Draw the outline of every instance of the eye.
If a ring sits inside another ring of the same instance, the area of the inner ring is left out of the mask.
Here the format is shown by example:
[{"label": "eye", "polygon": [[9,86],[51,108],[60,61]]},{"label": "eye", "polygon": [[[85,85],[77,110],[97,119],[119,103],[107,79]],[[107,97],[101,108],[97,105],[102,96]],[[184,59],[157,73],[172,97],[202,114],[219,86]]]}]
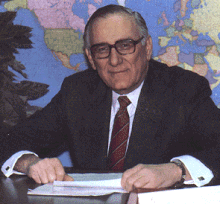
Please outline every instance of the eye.
[{"label": "eye", "polygon": [[126,41],[119,42],[117,45],[117,48],[120,50],[127,50],[133,47],[133,45],[131,41],[126,40]]},{"label": "eye", "polygon": [[92,51],[93,55],[98,54],[105,54],[109,52],[109,48],[108,44],[95,44],[97,45],[93,45],[91,48],[91,53]]},{"label": "eye", "polygon": [[96,48],[96,52],[101,53],[108,52],[108,48],[109,50],[108,46],[100,46]]},{"label": "eye", "polygon": [[125,48],[130,46],[130,43],[128,42],[124,42],[124,44],[123,42],[121,46],[123,46]]}]

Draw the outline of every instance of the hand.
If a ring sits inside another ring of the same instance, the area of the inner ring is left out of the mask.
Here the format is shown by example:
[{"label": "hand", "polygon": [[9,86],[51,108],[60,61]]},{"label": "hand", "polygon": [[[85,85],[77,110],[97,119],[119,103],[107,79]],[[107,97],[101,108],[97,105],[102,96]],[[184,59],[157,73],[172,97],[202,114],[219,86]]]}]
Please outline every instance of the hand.
[{"label": "hand", "polygon": [[51,183],[55,181],[55,180],[60,181],[73,181],[72,177],[71,177],[66,174],[65,173],[64,169],[59,159],[55,158],[47,158],[45,159],[39,160],[38,162],[29,166],[28,170],[27,175],[32,178],[38,183],[43,183],[43,184],[47,183]]},{"label": "hand", "polygon": [[44,184],[52,182],[56,180],[61,181],[73,181],[73,178],[69,176],[65,173],[64,169],[59,159],[57,158],[49,158],[41,159],[37,157],[34,155],[23,155],[17,162],[15,166],[15,170],[25,173],[31,178],[35,180],[35,182],[40,184],[42,183]]},{"label": "hand", "polygon": [[139,164],[136,166],[130,169],[126,170],[123,174],[121,182],[122,187],[129,192],[135,189],[143,188],[148,189],[157,189],[169,187],[175,184],[176,182],[181,180],[182,171],[179,167],[172,163],[168,163],[164,164],[154,165],[149,165]]}]

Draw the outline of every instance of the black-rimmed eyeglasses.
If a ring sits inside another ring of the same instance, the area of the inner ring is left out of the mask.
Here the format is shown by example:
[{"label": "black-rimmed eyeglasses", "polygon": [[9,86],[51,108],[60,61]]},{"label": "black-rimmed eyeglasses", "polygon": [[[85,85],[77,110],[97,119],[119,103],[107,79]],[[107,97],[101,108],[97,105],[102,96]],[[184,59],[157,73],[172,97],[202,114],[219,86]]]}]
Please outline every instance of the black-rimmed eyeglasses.
[{"label": "black-rimmed eyeglasses", "polygon": [[137,44],[145,37],[141,37],[141,38],[135,41],[131,39],[127,39],[121,40],[116,41],[114,45],[109,45],[111,44],[105,43],[95,44],[91,46],[90,50],[93,57],[97,59],[103,59],[109,57],[112,48],[115,48],[118,53],[122,55],[125,55],[134,53],[136,48],[136,44]]}]

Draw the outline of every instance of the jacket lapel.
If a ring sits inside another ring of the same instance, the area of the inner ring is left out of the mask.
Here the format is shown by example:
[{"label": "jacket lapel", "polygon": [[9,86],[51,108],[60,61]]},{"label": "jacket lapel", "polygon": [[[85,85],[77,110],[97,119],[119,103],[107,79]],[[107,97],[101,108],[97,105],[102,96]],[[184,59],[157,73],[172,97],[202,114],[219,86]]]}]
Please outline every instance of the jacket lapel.
[{"label": "jacket lapel", "polygon": [[89,102],[90,106],[91,107],[87,110],[88,114],[87,121],[86,121],[88,125],[91,129],[90,132],[94,133],[88,136],[91,137],[91,141],[90,145],[89,150],[92,150],[91,155],[94,155],[93,160],[93,164],[94,168],[101,169],[106,169],[107,155],[108,137],[109,133],[109,129],[110,117],[111,109],[112,93],[110,89],[101,81],[100,82],[97,88],[92,95]]},{"label": "jacket lapel", "polygon": [[[160,70],[154,68],[152,62],[149,67],[148,73],[146,78],[139,98],[134,120],[132,128],[132,131],[127,152],[125,163],[125,169],[130,168],[140,161],[143,157],[144,152],[145,154],[145,161],[151,161],[152,157],[152,153],[155,151],[157,144],[155,136],[163,116],[163,108],[166,103],[166,93],[165,95],[166,89],[165,80],[160,77]],[[148,158],[146,158],[146,155],[149,155]]]}]

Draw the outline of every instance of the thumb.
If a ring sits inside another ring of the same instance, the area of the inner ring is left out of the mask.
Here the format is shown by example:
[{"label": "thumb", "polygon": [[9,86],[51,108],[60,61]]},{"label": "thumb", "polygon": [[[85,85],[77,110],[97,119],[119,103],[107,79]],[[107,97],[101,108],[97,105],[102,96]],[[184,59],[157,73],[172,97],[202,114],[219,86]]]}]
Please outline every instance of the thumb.
[{"label": "thumb", "polygon": [[65,173],[63,180],[64,181],[74,181],[74,179],[70,176],[66,174]]}]

